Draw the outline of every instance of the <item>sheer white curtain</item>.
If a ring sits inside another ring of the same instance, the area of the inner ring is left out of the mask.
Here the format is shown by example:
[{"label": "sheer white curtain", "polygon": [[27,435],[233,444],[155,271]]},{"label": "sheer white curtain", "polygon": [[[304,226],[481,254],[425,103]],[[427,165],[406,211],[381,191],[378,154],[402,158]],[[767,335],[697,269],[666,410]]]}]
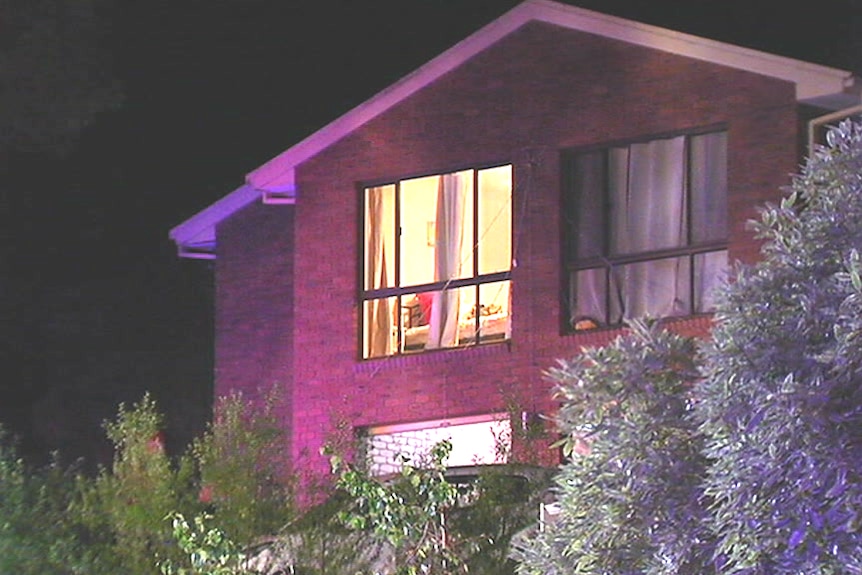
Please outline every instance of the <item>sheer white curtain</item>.
[{"label": "sheer white curtain", "polygon": [[[687,212],[685,186],[685,137],[679,137],[632,145],[626,148],[615,148],[610,151],[609,190],[611,205],[611,255],[620,255],[683,246],[687,241]],[[661,317],[687,313],[689,306],[689,258],[668,258],[618,267],[612,271],[613,290],[611,316],[612,321],[642,316]]]},{"label": "sheer white curtain", "polygon": [[[390,190],[386,188],[377,187],[368,189],[366,197],[366,289],[377,289],[388,287],[394,278],[390,267],[395,254],[386,253],[391,250],[395,222],[391,219],[394,214],[394,199]],[[394,343],[392,334],[393,306],[391,298],[369,300],[366,304],[366,318],[365,327],[366,357],[379,357],[394,353]]]},{"label": "sheer white curtain", "polygon": [[[724,241],[727,237],[727,136],[726,131],[693,136],[690,141],[690,195],[692,199],[692,238],[694,242]],[[714,309],[714,291],[726,278],[728,263],[728,255],[726,249],[699,255],[694,258],[695,303],[693,308],[698,312],[708,312]]]},{"label": "sheer white curtain", "polygon": [[[469,245],[471,238],[466,238],[464,221],[466,206],[472,187],[472,180],[467,173],[444,174],[439,178],[436,217],[435,250],[435,281],[444,281],[458,278],[462,276],[461,268],[465,243]],[[434,293],[429,326],[429,336],[425,348],[430,349],[457,346],[458,342],[459,289],[448,289]]]}]

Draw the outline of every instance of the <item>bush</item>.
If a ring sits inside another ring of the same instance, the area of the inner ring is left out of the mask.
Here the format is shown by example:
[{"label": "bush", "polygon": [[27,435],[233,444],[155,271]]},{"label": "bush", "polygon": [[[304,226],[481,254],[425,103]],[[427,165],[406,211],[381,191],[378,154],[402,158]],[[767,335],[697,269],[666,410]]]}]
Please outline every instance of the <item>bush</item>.
[{"label": "bush", "polygon": [[[274,573],[279,569],[308,574],[393,573],[395,558],[401,573],[417,573],[426,568],[446,574],[466,569],[475,574],[501,575],[515,570],[505,551],[512,533],[529,523],[536,513],[540,481],[516,465],[482,474],[468,485],[450,483],[444,473],[445,444],[438,447],[428,460],[407,462],[396,481],[382,483],[358,469],[343,467],[341,471],[357,473],[338,490],[325,502],[300,514],[293,505],[293,483],[285,478],[283,463],[272,455],[282,450],[283,436],[273,415],[274,395],[260,408],[236,394],[218,403],[213,423],[184,455],[173,461],[164,450],[163,418],[149,394],[132,406],[120,405],[115,419],[103,425],[115,448],[113,465],[90,477],[54,466],[35,472],[26,468],[2,435],[0,445],[0,573],[84,575],[128,575]],[[357,499],[355,489],[364,490],[370,496]],[[512,482],[512,474],[530,480]]]},{"label": "bush", "polygon": [[552,521],[517,536],[512,555],[519,561],[518,572],[525,575],[604,574],[645,573],[649,574],[708,573],[712,541],[703,524],[707,511],[700,497],[700,485],[708,463],[699,451],[702,442],[690,417],[689,391],[697,378],[695,341],[634,321],[630,332],[604,348],[586,349],[571,361],[562,361],[547,373],[562,401],[557,423],[565,437],[563,447],[568,458],[555,478],[555,490],[559,512]]},{"label": "bush", "polygon": [[101,573],[107,575],[122,572],[132,575],[157,573],[153,557],[176,558],[181,555],[171,539],[170,527],[164,520],[169,513],[189,505],[184,496],[192,479],[190,465],[185,460],[175,469],[164,449],[163,418],[148,394],[140,402],[130,407],[121,403],[116,421],[105,423],[105,431],[116,449],[112,469],[102,469],[94,480],[79,478],[79,496],[73,508],[80,521],[87,529],[87,543],[94,557],[94,575]]},{"label": "bush", "polygon": [[162,575],[245,575],[251,572],[245,568],[246,556],[233,541],[229,539],[222,530],[210,524],[211,515],[196,515],[191,523],[180,513],[172,513],[166,519],[170,520],[173,530],[173,535],[183,553],[188,557],[189,567],[178,565],[169,559],[158,562]]},{"label": "bush", "polygon": [[512,535],[533,521],[538,511],[539,496],[547,485],[547,474],[527,466],[495,466],[473,477],[448,477],[445,464],[452,447],[450,441],[442,441],[413,461],[403,457],[400,472],[391,477],[381,478],[370,476],[363,466],[348,465],[338,456],[330,457],[341,494],[336,515],[353,534],[362,533],[381,550],[374,564],[376,573],[392,573],[398,575],[467,573],[497,575],[514,572],[514,563],[508,559],[508,547]]},{"label": "bush", "polygon": [[88,565],[85,552],[74,524],[67,516],[67,508],[73,495],[74,481],[70,471],[63,471],[56,462],[46,468],[37,470],[31,469],[18,457],[14,441],[0,427],[0,573],[23,575],[42,575],[78,573],[88,573]]},{"label": "bush", "polygon": [[200,480],[199,500],[211,511],[215,520],[231,539],[242,545],[250,545],[257,538],[274,534],[297,516],[293,502],[293,483],[287,473],[285,462],[279,456],[285,449],[285,438],[274,413],[277,396],[273,391],[259,409],[250,401],[237,394],[222,398],[216,405],[213,422],[202,437],[193,442],[191,453],[198,467]]},{"label": "bush", "polygon": [[779,206],[767,205],[754,229],[765,241],[761,263],[738,270],[738,278],[723,292],[696,411],[707,439],[705,454],[713,460],[706,489],[714,504],[711,522],[719,539],[718,562],[723,572],[740,574],[853,573],[862,571],[862,532],[859,528],[859,510],[862,505],[862,299],[859,254],[862,243],[862,125],[846,122],[828,134],[829,146],[818,149],[792,183],[790,194]]}]

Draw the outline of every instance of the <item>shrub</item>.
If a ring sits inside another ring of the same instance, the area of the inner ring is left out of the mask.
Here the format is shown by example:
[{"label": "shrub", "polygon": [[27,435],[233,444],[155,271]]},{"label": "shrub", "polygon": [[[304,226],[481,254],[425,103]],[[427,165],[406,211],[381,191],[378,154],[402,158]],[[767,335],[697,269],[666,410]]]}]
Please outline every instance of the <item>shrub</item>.
[{"label": "shrub", "polygon": [[754,228],[764,241],[762,262],[739,270],[737,279],[721,295],[713,341],[708,351],[705,382],[699,387],[697,413],[707,440],[705,453],[713,460],[706,489],[714,504],[711,522],[719,539],[718,560],[723,572],[739,574],[852,573],[862,571],[862,537],[858,516],[862,501],[862,346],[862,288],[858,251],[862,246],[862,125],[846,122],[828,134],[829,146],[818,148],[792,183],[789,196],[779,205],[766,206]]},{"label": "shrub", "polygon": [[413,461],[402,455],[400,472],[384,478],[370,476],[363,466],[348,465],[338,456],[331,457],[339,491],[336,517],[355,534],[366,533],[366,539],[377,544],[376,573],[393,573],[398,575],[467,573],[497,575],[514,572],[514,563],[508,559],[508,547],[512,535],[533,521],[538,511],[538,497],[547,486],[547,473],[540,469],[521,465],[490,466],[473,477],[449,476],[445,464],[452,447],[450,442],[444,440]]},{"label": "shrub", "polygon": [[559,513],[553,521],[519,535],[514,542],[513,555],[519,562],[518,572],[526,575],[707,573],[712,543],[703,523],[707,512],[700,497],[700,485],[708,461],[700,454],[701,440],[690,417],[689,392],[697,378],[695,341],[634,321],[630,332],[604,348],[586,349],[571,361],[562,361],[547,373],[562,401],[557,423],[564,436],[563,448],[568,458],[554,480]]},{"label": "shrub", "polygon": [[170,520],[174,537],[183,553],[187,556],[190,567],[178,565],[169,559],[160,562],[159,567],[162,575],[246,575],[251,572],[245,568],[246,555],[238,547],[222,530],[210,524],[212,517],[205,514],[195,516],[191,523],[180,513],[172,513],[166,519]]},{"label": "shrub", "polygon": [[72,470],[64,471],[56,462],[43,469],[31,469],[18,457],[14,441],[0,427],[0,572],[21,575],[42,575],[80,573],[88,573],[88,567],[85,551],[78,538],[74,523],[67,517],[67,508],[73,495],[74,484]]},{"label": "shrub", "polygon": [[192,443],[191,454],[198,467],[200,479],[199,501],[212,513],[215,520],[231,539],[242,545],[252,544],[257,537],[273,535],[294,518],[296,513],[293,503],[293,484],[288,474],[284,460],[279,455],[285,450],[285,438],[274,413],[277,397],[273,391],[259,407],[238,393],[220,399],[215,408],[214,420],[203,436]]},{"label": "shrub", "polygon": [[150,395],[145,395],[140,402],[130,407],[121,404],[115,421],[105,423],[105,429],[116,450],[111,470],[102,469],[94,480],[79,478],[78,498],[73,508],[76,515],[87,530],[87,543],[93,555],[94,573],[114,574],[120,572],[132,575],[156,573],[153,557],[179,557],[179,551],[171,540],[170,528],[163,519],[171,512],[183,507],[183,493],[187,492],[192,470],[186,461],[175,469],[164,449],[163,432],[163,419]]},{"label": "shrub", "polygon": [[351,505],[340,513],[341,520],[351,529],[371,532],[378,539],[387,543],[393,549],[395,573],[399,575],[436,574],[451,574],[464,571],[463,561],[446,542],[446,512],[455,506],[458,496],[458,489],[445,479],[445,462],[452,448],[451,442],[445,440],[433,446],[425,461],[412,462],[404,458],[399,476],[385,482],[379,481],[361,468],[345,464],[337,455],[331,458],[333,469],[337,476],[336,486],[351,497]]}]

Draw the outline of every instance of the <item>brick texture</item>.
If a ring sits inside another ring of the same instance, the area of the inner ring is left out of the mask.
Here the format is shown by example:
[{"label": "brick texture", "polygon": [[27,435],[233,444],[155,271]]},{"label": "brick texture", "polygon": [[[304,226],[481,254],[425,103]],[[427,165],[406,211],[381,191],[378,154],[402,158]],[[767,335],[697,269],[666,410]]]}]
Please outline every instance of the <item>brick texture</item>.
[{"label": "brick texture", "polygon": [[[535,23],[522,28],[327,148],[298,168],[299,200],[293,207],[255,205],[234,215],[218,228],[216,390],[219,395],[234,389],[253,391],[273,383],[282,387],[290,457],[307,469],[326,473],[327,465],[318,452],[339,420],[356,427],[497,412],[514,403],[528,412],[550,414],[556,407],[543,372],[558,358],[574,354],[581,346],[608,343],[618,331],[561,335],[560,154],[565,149],[715,126],[728,130],[730,258],[753,262],[759,251],[744,224],[765,201],[777,199],[797,165],[797,113],[793,84],[544,24]],[[368,361],[360,360],[358,328],[360,187],[363,182],[441,172],[485,162],[511,162],[514,167],[514,242],[517,267],[513,272],[513,333],[511,343]],[[669,323],[684,333],[708,336],[710,318],[698,316]],[[542,461],[555,464],[558,453],[549,449],[541,452]]]}]

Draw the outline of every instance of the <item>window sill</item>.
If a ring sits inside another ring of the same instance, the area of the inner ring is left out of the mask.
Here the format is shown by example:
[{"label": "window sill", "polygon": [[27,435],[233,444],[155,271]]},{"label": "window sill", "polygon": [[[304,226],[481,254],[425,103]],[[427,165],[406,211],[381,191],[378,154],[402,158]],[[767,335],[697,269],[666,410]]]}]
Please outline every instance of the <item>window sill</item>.
[{"label": "window sill", "polygon": [[446,348],[360,360],[354,367],[354,373],[375,373],[382,370],[399,369],[404,367],[455,362],[461,363],[466,358],[507,355],[511,352],[511,340],[501,340],[469,346]]},{"label": "window sill", "polygon": [[[657,319],[657,323],[661,326],[675,331],[684,333],[695,332],[699,334],[702,332],[708,332],[712,329],[714,313],[711,312],[707,313],[701,313],[684,316],[676,316]],[[600,325],[592,328],[576,330],[572,329],[563,332],[563,336],[586,337],[594,338],[599,337],[614,336],[624,333],[627,329],[624,323],[614,325]]]}]

